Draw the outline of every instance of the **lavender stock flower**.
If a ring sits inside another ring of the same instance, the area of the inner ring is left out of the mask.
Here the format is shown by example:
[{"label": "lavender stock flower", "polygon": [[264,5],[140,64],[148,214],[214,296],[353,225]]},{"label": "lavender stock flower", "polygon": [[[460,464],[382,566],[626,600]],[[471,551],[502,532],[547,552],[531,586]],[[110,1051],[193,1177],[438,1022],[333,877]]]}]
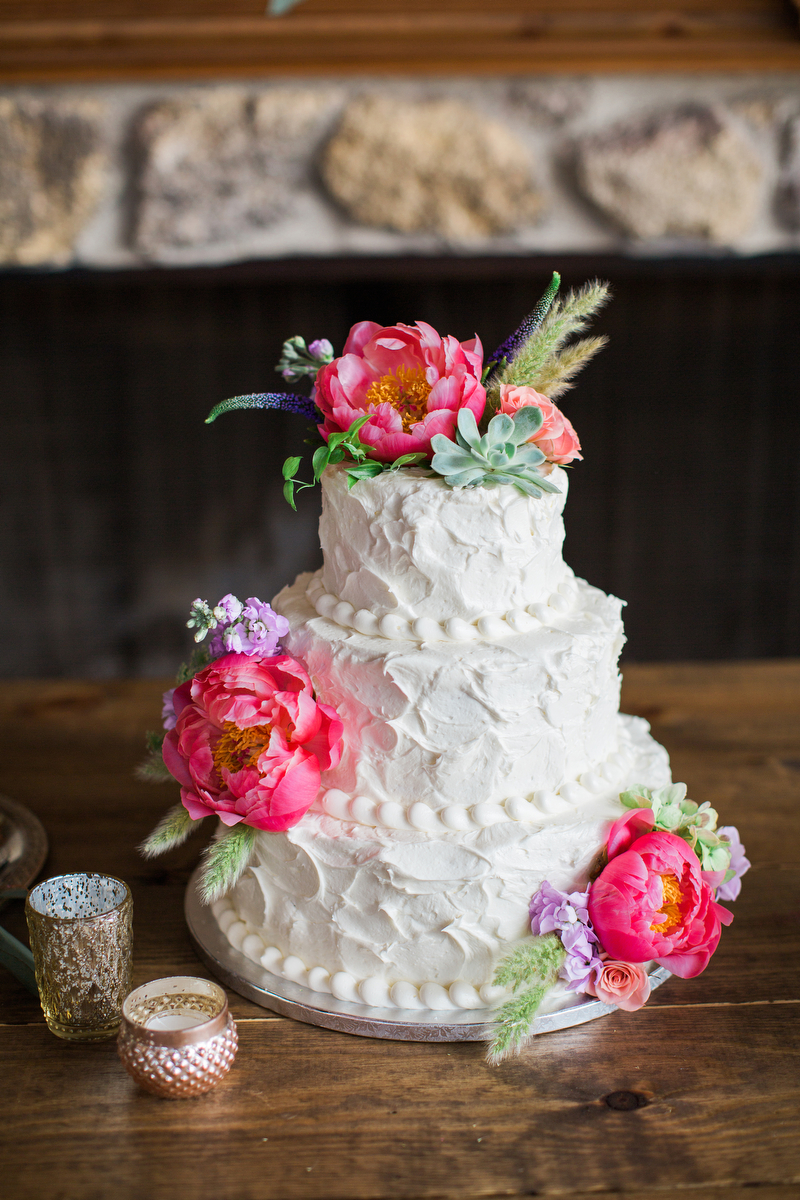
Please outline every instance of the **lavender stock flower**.
[{"label": "lavender stock flower", "polygon": [[741,878],[752,865],[745,856],[745,850],[740,840],[737,828],[732,826],[722,827],[717,830],[718,835],[729,843],[731,856],[730,867],[735,873],[733,877],[719,886],[716,893],[716,899],[720,901],[733,901],[737,899],[741,890]]},{"label": "lavender stock flower", "polygon": [[289,624],[286,618],[275,613],[271,606],[255,597],[249,598],[244,606],[235,596],[227,595],[214,610],[216,615],[222,610],[220,622],[210,646],[211,656],[218,657],[227,653],[237,653],[253,656],[268,657],[275,653],[280,638],[288,632]]},{"label": "lavender stock flower", "polygon": [[590,922],[588,912],[588,892],[563,893],[545,881],[530,902],[531,931],[535,934],[557,932],[566,952],[566,959],[559,973],[570,991],[585,992],[587,983],[602,970],[602,963],[598,953],[599,943]]}]

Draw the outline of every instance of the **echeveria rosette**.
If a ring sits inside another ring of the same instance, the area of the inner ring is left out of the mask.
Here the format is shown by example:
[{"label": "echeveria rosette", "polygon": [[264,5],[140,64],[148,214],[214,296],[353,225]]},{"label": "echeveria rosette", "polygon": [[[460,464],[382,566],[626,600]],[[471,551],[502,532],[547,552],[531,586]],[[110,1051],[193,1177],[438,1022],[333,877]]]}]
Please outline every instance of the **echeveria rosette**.
[{"label": "echeveria rosette", "polygon": [[672,833],[654,830],[653,811],[635,808],[612,825],[607,846],[608,863],[589,888],[588,916],[605,952],[615,959],[635,963],[654,960],[682,978],[693,978],[704,970],[718,943],[722,925],[730,924],[733,915],[716,902],[711,884],[704,878],[697,855],[685,840]]},{"label": "echeveria rosette", "polygon": [[455,442],[441,435],[434,436],[431,444],[435,452],[431,465],[434,471],[443,476],[446,484],[453,487],[495,486],[511,484],[527,495],[538,497],[542,492],[557,493],[561,490],[536,470],[545,460],[545,455],[530,440],[542,425],[543,415],[539,408],[526,406],[513,415],[499,414],[492,418],[484,435],[480,436],[474,416],[469,410],[462,410],[458,416],[458,429]]},{"label": "echeveria rosette", "polygon": [[227,827],[241,822],[260,830],[283,831],[296,824],[310,807],[319,791],[321,773],[339,762],[342,724],[334,710],[314,698],[311,682],[302,664],[289,656],[262,658],[228,653],[175,690],[173,701],[177,724],[164,738],[163,755],[167,768],[181,786],[181,801],[193,820],[216,814]]},{"label": "echeveria rosette", "polygon": [[368,415],[369,419],[358,432],[362,442],[371,446],[370,458],[388,464],[407,454],[430,454],[434,435],[454,436],[458,412],[467,410],[480,420],[487,400],[482,381],[483,350],[478,337],[460,344],[453,336],[442,337],[426,322],[385,327],[366,320],[352,327],[342,354],[317,372],[313,397],[324,419],[318,430],[326,441],[331,434],[348,431],[356,420]]}]

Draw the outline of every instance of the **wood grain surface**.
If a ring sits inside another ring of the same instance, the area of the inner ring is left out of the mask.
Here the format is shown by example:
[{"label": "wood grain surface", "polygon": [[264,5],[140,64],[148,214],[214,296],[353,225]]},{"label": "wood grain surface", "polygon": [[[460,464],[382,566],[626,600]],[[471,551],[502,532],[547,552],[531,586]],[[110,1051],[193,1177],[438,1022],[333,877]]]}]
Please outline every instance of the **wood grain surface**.
[{"label": "wood grain surface", "polygon": [[481,0],[306,0],[278,19],[266,16],[264,0],[112,0],[0,0],[0,76],[5,82],[86,79],[173,78],[252,74],[331,73],[493,73],[533,71],[794,69],[800,64],[797,16],[788,0],[674,0],[667,5],[624,0],[507,0],[495,5]]},{"label": "wood grain surface", "polygon": [[[73,1046],[49,1035],[35,1001],[8,975],[0,972],[0,1076],[2,1082],[2,1194],[20,1200],[174,1199],[261,1200],[292,1198],[452,1197],[625,1195],[626,1200],[747,1200],[790,1200],[800,1187],[800,661],[628,667],[622,707],[646,716],[672,756],[674,777],[688,782],[691,797],[717,805],[723,823],[737,824],[753,864],[730,926],[706,973],[693,981],[669,980],[637,1014],[618,1013],[587,1026],[542,1036],[516,1060],[489,1069],[478,1044],[407,1044],[352,1037],[286,1021],[230,993],[242,1040],[234,1069],[219,1089],[195,1101],[164,1101],[140,1092],[119,1065],[113,1045]],[[175,796],[170,786],[141,785],[132,777],[144,729],[158,723],[159,682],[18,682],[0,689],[0,791],[28,804],[45,823],[52,846],[45,874],[96,868],[129,880],[135,896],[135,981],[176,973],[207,974],[189,945],[182,917],[183,891],[202,842],[202,835],[152,867],[137,857],[135,846]],[[5,926],[21,936],[24,922],[18,904],[3,912]]]}]

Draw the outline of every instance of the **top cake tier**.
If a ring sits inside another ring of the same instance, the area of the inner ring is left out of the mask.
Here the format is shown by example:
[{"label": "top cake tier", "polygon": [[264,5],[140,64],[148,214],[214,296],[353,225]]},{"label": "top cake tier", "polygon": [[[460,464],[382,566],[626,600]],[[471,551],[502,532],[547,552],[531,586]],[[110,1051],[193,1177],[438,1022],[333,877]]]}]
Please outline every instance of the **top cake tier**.
[{"label": "top cake tier", "polygon": [[380,619],[389,614],[411,621],[425,617],[441,623],[453,617],[471,623],[485,615],[502,615],[546,600],[570,572],[562,560],[564,529],[562,514],[569,486],[566,471],[554,466],[550,478],[561,491],[532,499],[512,487],[455,489],[420,469],[387,472],[351,489],[343,466],[328,467],[322,478],[323,504],[319,535],[324,556],[322,582],[326,592]]}]

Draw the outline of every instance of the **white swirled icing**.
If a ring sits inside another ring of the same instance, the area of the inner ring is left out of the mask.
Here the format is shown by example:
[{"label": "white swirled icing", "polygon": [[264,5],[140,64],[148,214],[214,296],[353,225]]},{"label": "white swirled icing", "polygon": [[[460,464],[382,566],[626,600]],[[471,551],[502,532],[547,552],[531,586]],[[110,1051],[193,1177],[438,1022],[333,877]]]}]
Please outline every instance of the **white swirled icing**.
[{"label": "white swirled icing", "polygon": [[[657,787],[670,781],[668,758],[640,719],[620,716],[617,659],[624,640],[619,601],[576,579],[561,559],[566,473],[553,469],[561,495],[529,500],[512,488],[453,490],[419,470],[390,472],[350,488],[340,466],[323,474],[322,572],[301,577],[272,602],[291,624],[284,648],[305,661],[319,698],[336,708],[344,726],[341,764],[323,775],[321,793],[302,821],[286,833],[259,833],[251,867],[215,912],[232,945],[267,970],[317,991],[380,1008],[481,1008],[499,998],[490,981],[498,958],[527,931],[528,900],[545,878],[559,888],[585,887],[589,865],[603,844],[609,821],[620,814],[619,792],[634,782]],[[573,1002],[558,987],[545,1007]]]},{"label": "white swirled icing", "polygon": [[488,615],[511,613],[545,601],[571,573],[560,556],[564,535],[562,515],[568,488],[567,472],[554,466],[550,478],[562,491],[532,499],[512,487],[451,489],[440,478],[418,469],[389,472],[351,487],[343,466],[328,468],[322,478],[323,509],[319,527],[324,559],[321,580],[325,592],[357,611],[372,614],[378,622],[387,615],[410,622],[425,618],[438,624],[456,620],[469,625]]},{"label": "white swirled icing", "polygon": [[422,801],[435,812],[456,805],[500,804],[515,796],[529,797],[534,791],[557,792],[595,769],[618,750],[619,677],[616,663],[623,640],[619,601],[576,579],[578,600],[574,612],[553,613],[550,625],[491,641],[421,643],[363,635],[317,615],[305,595],[310,576],[301,576],[292,587],[283,590],[272,603],[290,621],[290,632],[283,640],[288,651],[306,663],[319,698],[334,707],[344,724],[342,760],[337,768],[324,774],[323,787],[408,810]]},{"label": "white swirled icing", "polygon": [[[585,886],[589,866],[603,843],[609,823],[624,811],[615,795],[594,799],[580,809],[549,816],[539,812],[537,823],[504,820],[474,831],[431,834],[413,830],[374,829],[314,811],[286,834],[259,834],[252,866],[227,899],[220,921],[232,944],[272,972],[344,999],[383,1007],[478,1008],[491,1004],[498,995],[490,984],[497,959],[527,931],[528,902],[544,878],[565,891]],[[642,727],[637,727],[632,760],[620,786],[636,781],[657,786],[670,780],[666,756]]]}]

